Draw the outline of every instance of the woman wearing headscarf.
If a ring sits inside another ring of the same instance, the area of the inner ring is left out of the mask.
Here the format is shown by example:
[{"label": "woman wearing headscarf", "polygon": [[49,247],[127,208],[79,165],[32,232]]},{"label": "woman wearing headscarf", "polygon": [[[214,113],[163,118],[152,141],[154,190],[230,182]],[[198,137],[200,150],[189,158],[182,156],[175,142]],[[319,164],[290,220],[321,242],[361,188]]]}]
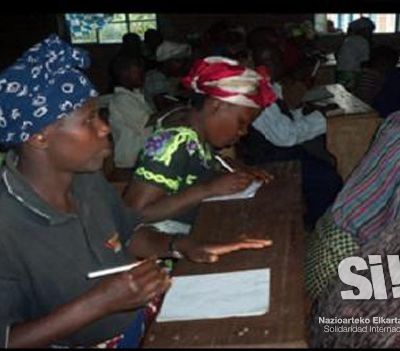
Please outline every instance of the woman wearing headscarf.
[{"label": "woman wearing headscarf", "polygon": [[240,137],[246,134],[248,126],[257,116],[262,108],[275,101],[275,96],[268,82],[268,77],[260,75],[256,71],[240,66],[237,61],[221,57],[212,56],[197,61],[187,76],[183,78],[183,84],[195,93],[193,107],[182,107],[178,110],[173,110],[168,119],[179,113],[184,115],[183,121],[176,126],[158,129],[146,142],[138,161],[133,180],[125,197],[127,203],[141,213],[147,223],[170,219],[186,224],[184,232],[188,231],[195,218],[197,205],[204,199],[212,196],[230,194],[245,189],[255,177],[251,174],[239,171],[234,173],[220,174],[216,173],[217,165],[214,155],[214,149],[222,148],[236,143]]},{"label": "woman wearing headscarf", "polygon": [[[374,316],[390,317],[398,312],[397,303],[392,301],[381,303],[369,301],[343,301],[340,291],[350,288],[339,279],[338,272],[339,264],[346,258],[352,256],[364,257],[368,263],[367,255],[378,255],[397,254],[400,243],[398,234],[400,206],[399,188],[400,146],[400,112],[395,112],[381,126],[369,150],[345,184],[332,206],[317,224],[315,232],[311,234],[306,252],[306,286],[313,305],[311,317],[311,325],[313,337],[312,342],[314,346],[359,347],[377,347],[394,342],[395,334],[391,333],[390,340],[375,333],[371,336],[346,334],[338,333],[322,333],[317,316],[326,316],[347,317],[351,315],[370,318]],[[369,271],[362,273],[361,271],[356,274],[370,277]],[[387,265],[383,265],[388,278]],[[382,256],[382,264],[387,259]],[[385,282],[390,279],[385,277]]]},{"label": "woman wearing headscarf", "polygon": [[[94,87],[80,70],[88,65],[88,57],[85,52],[71,47],[54,34],[30,49],[10,67],[0,73],[0,144],[9,148],[5,163],[0,172],[0,313],[0,344],[6,347],[135,347],[139,345],[149,313],[146,305],[169,288],[171,283],[167,273],[156,264],[155,256],[166,257],[177,253],[196,262],[215,262],[221,254],[244,248],[261,248],[269,245],[266,240],[249,240],[220,244],[199,244],[189,238],[174,239],[143,226],[139,227],[140,218],[134,211],[123,207],[121,199],[99,171],[105,158],[110,154],[109,136],[110,128],[98,115]],[[147,256],[137,267],[124,272],[97,279],[87,279],[87,272],[123,265]]]},{"label": "woman wearing headscarf", "polygon": [[189,44],[183,43],[179,43],[168,41],[164,41],[156,48],[156,55],[157,67],[146,72],[144,87],[144,95],[147,101],[153,110],[161,111],[177,105],[181,101],[185,101],[186,99],[181,88],[180,79],[188,72],[191,54],[191,48]]},{"label": "woman wearing headscarf", "polygon": [[282,54],[276,46],[264,44],[253,51],[253,61],[257,67],[266,66],[270,75],[272,87],[277,95],[277,99],[274,103],[263,109],[250,128],[248,135],[241,140],[240,145],[243,157],[247,164],[262,167],[271,162],[294,160],[301,162],[302,182],[302,189],[306,206],[304,221],[307,228],[314,228],[316,222],[333,202],[342,185],[342,180],[331,163],[330,156],[325,147],[324,135],[327,127],[326,117],[323,109],[319,110],[309,111],[304,107],[293,109],[288,107],[288,103],[284,98],[282,92],[284,70],[282,62]]}]

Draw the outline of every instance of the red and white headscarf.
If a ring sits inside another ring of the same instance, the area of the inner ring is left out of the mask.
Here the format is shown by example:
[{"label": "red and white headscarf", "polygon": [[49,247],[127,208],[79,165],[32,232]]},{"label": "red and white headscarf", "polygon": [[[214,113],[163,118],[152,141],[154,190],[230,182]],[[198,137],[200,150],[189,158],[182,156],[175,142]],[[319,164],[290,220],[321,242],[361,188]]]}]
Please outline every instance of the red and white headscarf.
[{"label": "red and white headscarf", "polygon": [[275,102],[276,96],[269,82],[270,79],[264,66],[256,71],[242,66],[237,61],[223,57],[216,56],[212,56],[196,61],[188,75],[182,79],[182,83],[185,87],[193,90],[198,93],[208,95],[227,102],[238,105],[259,108],[263,108]]}]

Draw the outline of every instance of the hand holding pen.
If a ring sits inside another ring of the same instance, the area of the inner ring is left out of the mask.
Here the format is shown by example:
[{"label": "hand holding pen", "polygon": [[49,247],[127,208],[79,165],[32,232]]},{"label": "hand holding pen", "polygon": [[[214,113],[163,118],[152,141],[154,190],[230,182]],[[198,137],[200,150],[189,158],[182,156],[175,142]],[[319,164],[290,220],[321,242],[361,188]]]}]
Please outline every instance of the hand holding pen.
[{"label": "hand holding pen", "polygon": [[[164,269],[159,266],[155,258],[151,258],[139,262],[139,263],[127,270],[120,272],[117,275],[114,268],[113,273],[103,274],[103,278],[101,279],[89,290],[87,294],[94,298],[101,311],[106,315],[113,313],[134,309],[144,305],[155,297],[164,293],[171,286],[171,279]],[[101,275],[97,274],[98,278]]]},{"label": "hand holding pen", "polygon": [[[252,176],[257,179],[264,181],[267,184],[271,182],[274,178],[275,177],[264,170],[257,168],[241,165],[236,164],[236,168],[241,172],[244,172]],[[222,165],[222,167],[232,173],[236,170],[230,165],[221,157],[219,155],[215,155],[215,159]]]}]

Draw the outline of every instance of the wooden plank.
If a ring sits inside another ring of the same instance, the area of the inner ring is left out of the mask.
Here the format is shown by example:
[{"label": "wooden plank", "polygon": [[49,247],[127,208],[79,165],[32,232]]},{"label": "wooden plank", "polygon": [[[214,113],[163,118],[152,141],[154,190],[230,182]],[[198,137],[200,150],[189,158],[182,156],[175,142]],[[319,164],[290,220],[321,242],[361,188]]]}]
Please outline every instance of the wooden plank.
[{"label": "wooden plank", "polygon": [[345,112],[343,113],[347,116],[358,115],[368,115],[376,112],[375,110],[358,98],[345,89],[341,84],[330,84],[326,86],[327,90],[335,96],[332,98],[326,100],[338,104]]},{"label": "wooden plank", "polygon": [[326,143],[327,141],[327,149],[335,156],[337,163],[337,171],[345,181],[358,164],[368,149],[374,135],[382,120],[376,111],[368,105],[349,92],[341,84],[332,84],[325,87],[335,96],[327,100],[337,104],[344,110],[344,114],[328,117],[327,134]]},{"label": "wooden plank", "polygon": [[244,317],[176,322],[153,323],[144,341],[144,348],[164,347],[168,348],[201,347],[305,347],[305,312],[303,278],[303,236],[301,182],[299,165],[293,161],[270,165],[270,171],[275,174],[276,179],[271,183],[261,188],[254,199],[202,204],[192,234],[198,240],[206,240],[226,241],[234,238],[243,233],[255,233],[256,237],[269,237],[275,242],[271,248],[260,250],[245,250],[222,256],[219,262],[212,264],[196,264],[185,261],[180,262],[177,266],[175,275],[183,275],[233,271],[269,267],[271,268],[271,282],[270,311],[264,315],[253,317]]},{"label": "wooden plank", "polygon": [[351,118],[347,116],[339,116],[328,119],[327,146],[328,150],[334,155],[337,161],[337,168],[338,172],[344,180],[346,180],[359,163],[367,151],[380,124],[381,120],[374,113],[364,116],[355,116]]}]

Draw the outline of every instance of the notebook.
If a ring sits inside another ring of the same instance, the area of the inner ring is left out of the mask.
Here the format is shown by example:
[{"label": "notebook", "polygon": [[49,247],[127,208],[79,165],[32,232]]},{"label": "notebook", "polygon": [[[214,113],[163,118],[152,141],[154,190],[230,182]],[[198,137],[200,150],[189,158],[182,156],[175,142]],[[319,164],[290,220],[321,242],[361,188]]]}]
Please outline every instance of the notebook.
[{"label": "notebook", "polygon": [[246,199],[253,198],[258,190],[261,186],[263,183],[263,181],[256,180],[258,181],[253,181],[247,188],[242,191],[235,193],[227,195],[216,196],[204,199],[203,201],[205,202],[212,201],[223,201],[241,199]]},{"label": "notebook", "polygon": [[160,311],[157,317],[157,322],[179,321],[190,320],[213,319],[244,316],[250,316],[263,315],[269,311],[270,297],[270,268],[230,272],[226,273],[218,273],[182,276],[172,278],[172,283],[171,287],[167,292]]}]

